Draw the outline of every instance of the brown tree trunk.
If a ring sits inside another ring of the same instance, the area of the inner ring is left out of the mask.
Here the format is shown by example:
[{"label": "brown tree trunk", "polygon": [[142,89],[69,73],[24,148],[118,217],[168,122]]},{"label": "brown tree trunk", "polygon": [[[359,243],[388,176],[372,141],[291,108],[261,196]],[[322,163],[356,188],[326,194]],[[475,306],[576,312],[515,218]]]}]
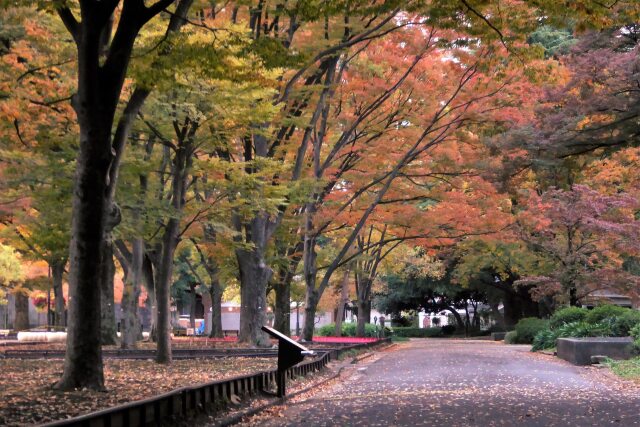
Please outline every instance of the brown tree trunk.
[{"label": "brown tree trunk", "polygon": [[113,258],[113,248],[111,243],[106,243],[103,249],[104,250],[105,258],[103,262],[100,282],[101,320],[101,345],[115,345],[117,338],[117,330],[115,313],[114,292],[114,288],[115,266]]},{"label": "brown tree trunk", "polygon": [[266,310],[267,306],[266,295],[266,290],[269,279],[272,273],[271,269],[267,265],[260,247],[252,250],[247,250],[241,249],[236,251],[239,268],[241,287],[241,303],[240,322],[239,341],[246,342],[260,347],[270,345],[270,341],[264,332],[262,332],[261,327],[266,324]]},{"label": "brown tree trunk", "polygon": [[499,310],[499,304],[497,303],[490,303],[490,307],[493,317],[495,318],[497,327],[504,330],[505,328],[505,322],[504,318],[502,314]]},{"label": "brown tree trunk", "polygon": [[457,324],[457,328],[460,330],[464,330],[465,326],[465,322],[464,321],[460,315],[454,307],[447,307],[446,310],[450,311],[453,315],[455,319]]},{"label": "brown tree trunk", "polygon": [[166,227],[163,239],[161,261],[159,266],[158,279],[156,283],[157,329],[157,348],[156,361],[159,363],[171,363],[172,359],[171,348],[171,337],[170,290],[172,278],[173,266],[173,259],[177,237],[179,224],[177,219],[170,219]]},{"label": "brown tree trunk", "polygon": [[317,310],[317,306],[319,302],[319,298],[315,290],[311,291],[307,287],[307,293],[305,299],[305,305],[304,310],[305,314],[303,327],[302,336],[305,341],[312,341],[315,327],[315,315]]},{"label": "brown tree trunk", "polygon": [[343,279],[341,283],[341,295],[338,304],[335,322],[335,336],[342,336],[342,324],[344,316],[345,310],[345,305],[348,301],[348,289],[350,269],[346,269],[344,273]]},{"label": "brown tree trunk", "polygon": [[66,260],[64,261],[54,262],[51,266],[52,274],[55,303],[55,310],[54,325],[58,327],[64,327],[66,323],[65,304],[63,290],[63,276]]},{"label": "brown tree trunk", "polygon": [[15,309],[14,330],[18,331],[25,330],[29,329],[30,326],[29,321],[29,297],[21,292],[17,292],[14,296],[15,305]]},{"label": "brown tree trunk", "polygon": [[190,293],[190,307],[189,314],[190,328],[195,329],[196,327],[196,305],[197,301],[196,292],[195,287],[196,289],[196,283],[189,283]]},{"label": "brown tree trunk", "polygon": [[360,299],[358,299],[356,304],[358,313],[357,315],[356,336],[359,337],[365,337],[365,324],[367,323],[365,318],[366,302]]},{"label": "brown tree trunk", "polygon": [[209,290],[211,298],[211,310],[212,316],[210,337],[215,338],[219,338],[223,337],[222,324],[222,310],[221,306],[222,302],[222,291],[219,280],[216,273],[215,277],[211,277],[211,286]]},{"label": "brown tree trunk", "polygon": [[278,278],[273,288],[275,293],[274,328],[284,334],[290,336],[291,329],[290,326],[290,288],[292,276],[289,272],[287,267],[281,267],[278,276]]},{"label": "brown tree trunk", "polygon": [[73,197],[73,213],[70,250],[69,299],[67,341],[64,374],[55,387],[67,390],[85,387],[102,390],[104,386],[101,344],[101,289],[99,285],[103,271],[103,244],[105,213],[105,178],[107,174],[110,157],[110,129],[96,127],[97,133],[89,123],[82,124],[86,120],[83,113],[78,113],[81,124],[81,137],[80,152],[77,163],[76,182]]},{"label": "brown tree trunk", "polygon": [[[72,101],[77,117],[80,130],[79,152],[77,157],[72,205],[71,240],[69,250],[69,302],[67,340],[63,375],[54,388],[68,390],[84,387],[99,390],[104,389],[104,383],[101,344],[100,284],[104,254],[104,241],[117,178],[118,162],[127,139],[128,125],[121,128],[117,147],[112,145],[112,129],[117,106],[122,90],[135,40],[141,27],[172,2],[161,0],[149,7],[140,2],[125,2],[120,13],[117,29],[108,48],[104,46],[106,32],[111,32],[112,16],[119,2],[103,2],[99,5],[80,2],[80,20],[76,19],[71,9],[64,2],[55,5],[58,14],[77,45],[78,81],[77,92]],[[185,14],[192,1],[180,1],[176,10],[178,18]],[[181,24],[184,19],[177,20],[172,17],[169,27]],[[136,115],[130,110],[127,119]]]},{"label": "brown tree trunk", "polygon": [[142,273],[142,266],[144,254],[144,243],[142,239],[138,238],[133,240],[131,255],[131,261],[130,268],[126,277],[123,290],[123,294],[121,306],[122,310],[121,333],[121,348],[126,349],[134,349],[140,334],[140,323],[138,313],[138,303],[141,291]]}]

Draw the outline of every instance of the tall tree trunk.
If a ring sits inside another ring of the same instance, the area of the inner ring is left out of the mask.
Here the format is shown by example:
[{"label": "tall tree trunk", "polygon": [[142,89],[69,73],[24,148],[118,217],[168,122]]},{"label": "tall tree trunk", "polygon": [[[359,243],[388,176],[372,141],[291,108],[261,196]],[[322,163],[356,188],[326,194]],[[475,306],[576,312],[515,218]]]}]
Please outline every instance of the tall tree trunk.
[{"label": "tall tree trunk", "polygon": [[222,322],[222,291],[217,274],[215,274],[211,279],[211,285],[209,289],[211,300],[211,308],[212,316],[210,337],[215,338],[219,338],[223,337]]},{"label": "tall tree trunk", "polygon": [[66,260],[52,263],[51,265],[53,284],[55,303],[55,310],[54,325],[60,327],[64,327],[66,322],[65,309],[65,304],[63,290],[63,276]]},{"label": "tall tree trunk", "polygon": [[117,330],[115,313],[114,292],[114,288],[115,266],[113,258],[113,248],[111,243],[106,243],[104,247],[105,258],[102,266],[102,270],[100,282],[101,302],[101,345],[115,345],[117,337]]},{"label": "tall tree trunk", "polygon": [[288,266],[279,268],[278,277],[273,288],[275,292],[274,328],[289,337],[291,331],[290,324],[290,295],[292,275],[289,272]]},{"label": "tall tree trunk", "polygon": [[121,306],[122,310],[121,333],[121,348],[126,349],[134,349],[140,334],[140,322],[138,314],[138,303],[141,291],[142,273],[142,268],[144,253],[144,243],[141,238],[137,238],[132,242],[131,261],[131,266],[126,277],[123,289],[123,293]]},{"label": "tall tree trunk", "polygon": [[156,288],[157,312],[157,348],[156,361],[160,363],[170,364],[172,360],[171,345],[171,336],[170,289],[172,280],[173,268],[173,261],[179,230],[179,219],[173,218],[168,221],[163,238],[162,251]]},{"label": "tall tree trunk", "polygon": [[[104,389],[104,382],[101,344],[100,285],[104,253],[103,249],[108,216],[111,212],[119,165],[135,108],[125,107],[123,126],[117,129],[116,146],[112,145],[112,129],[117,106],[125,79],[135,40],[142,26],[169,5],[169,1],[161,0],[149,7],[142,2],[124,2],[119,16],[118,27],[108,48],[104,45],[106,32],[111,32],[114,11],[120,2],[80,3],[81,20],[77,20],[65,1],[55,5],[59,16],[77,45],[78,78],[77,93],[71,101],[77,116],[80,132],[79,152],[77,157],[72,206],[71,239],[69,250],[69,302],[67,340],[63,375],[56,385],[56,389],[69,390],[85,387],[98,390]],[[181,0],[167,30],[182,24],[191,1]],[[147,96],[137,95],[137,109]]]},{"label": "tall tree trunk", "polygon": [[365,337],[365,327],[366,323],[370,323],[370,312],[371,308],[370,301],[370,291],[372,282],[369,278],[369,272],[364,272],[356,274],[357,307],[358,313],[357,318],[356,337]]},{"label": "tall tree trunk", "polygon": [[341,289],[340,298],[338,304],[336,317],[335,322],[335,335],[339,337],[342,335],[342,326],[345,310],[345,305],[348,301],[348,295],[349,289],[348,289],[350,270],[351,269],[347,268],[344,273],[342,282],[341,283]]},{"label": "tall tree trunk", "polygon": [[315,213],[315,207],[310,202],[305,209],[305,231],[303,253],[303,269],[306,288],[305,301],[305,314],[303,330],[303,339],[306,341],[312,341],[315,327],[315,316],[320,297],[318,290],[316,289],[317,269],[316,239],[314,232],[313,217]]},{"label": "tall tree trunk", "polygon": [[499,308],[499,304],[497,303],[490,303],[490,309],[498,327],[499,328],[503,330],[505,329],[505,321],[503,315],[500,313]]},{"label": "tall tree trunk", "polygon": [[18,331],[25,330],[29,329],[30,326],[29,321],[29,297],[21,292],[17,292],[14,296],[15,305],[15,309],[14,330]]},{"label": "tall tree trunk", "polygon": [[195,320],[196,322],[196,305],[197,301],[196,292],[195,287],[196,289],[196,284],[192,282],[189,283],[190,293],[190,305],[189,316],[190,328],[196,329]]},{"label": "tall tree trunk", "polygon": [[304,309],[305,313],[302,335],[305,341],[312,341],[315,327],[315,317],[319,301],[319,297],[317,292],[315,289],[315,280],[313,283],[314,288],[307,287],[307,290],[305,298],[305,305]]},{"label": "tall tree trunk", "polygon": [[570,306],[575,306],[575,307],[579,306],[579,300],[577,294],[577,290],[575,286],[572,285],[568,287],[569,291],[569,300]]},{"label": "tall tree trunk", "polygon": [[503,302],[503,308],[505,327],[508,329],[513,328],[521,316],[519,313],[519,305],[516,296],[511,292],[506,291],[504,295]]},{"label": "tall tree trunk", "polygon": [[464,330],[465,328],[465,323],[461,316],[460,315],[454,307],[449,306],[445,308],[452,313],[455,319],[457,324],[457,328],[460,330]]},{"label": "tall tree trunk", "polygon": [[74,191],[70,249],[69,296],[67,343],[63,376],[55,387],[65,390],[86,387],[99,390],[104,389],[101,343],[101,297],[102,287],[96,284],[102,284],[104,243],[103,242],[107,207],[105,202],[106,182],[110,160],[110,126],[93,123],[88,119],[93,115],[81,103],[77,114],[80,122],[80,153],[78,157]]},{"label": "tall tree trunk", "polygon": [[361,299],[358,299],[356,304],[358,313],[357,315],[356,336],[359,337],[365,337],[365,331],[366,317],[365,319],[366,302]]},{"label": "tall tree trunk", "polygon": [[247,250],[241,249],[236,251],[239,267],[241,287],[241,302],[240,323],[239,340],[243,342],[247,342],[257,346],[270,346],[270,341],[263,331],[262,333],[261,327],[266,324],[266,310],[267,306],[266,295],[266,288],[272,271],[267,265],[261,249],[257,247],[251,250]]}]

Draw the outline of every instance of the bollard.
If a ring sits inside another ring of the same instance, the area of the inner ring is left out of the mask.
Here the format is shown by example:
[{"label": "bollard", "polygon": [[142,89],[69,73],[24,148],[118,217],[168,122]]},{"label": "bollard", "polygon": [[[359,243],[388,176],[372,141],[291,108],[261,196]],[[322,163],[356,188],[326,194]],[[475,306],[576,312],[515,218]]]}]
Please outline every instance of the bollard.
[{"label": "bollard", "polygon": [[277,376],[276,380],[277,384],[277,397],[284,397],[286,393],[286,370],[297,364],[303,360],[305,355],[311,355],[315,354],[314,352],[305,347],[271,327],[263,326],[262,330],[274,338],[278,339],[278,355]]}]

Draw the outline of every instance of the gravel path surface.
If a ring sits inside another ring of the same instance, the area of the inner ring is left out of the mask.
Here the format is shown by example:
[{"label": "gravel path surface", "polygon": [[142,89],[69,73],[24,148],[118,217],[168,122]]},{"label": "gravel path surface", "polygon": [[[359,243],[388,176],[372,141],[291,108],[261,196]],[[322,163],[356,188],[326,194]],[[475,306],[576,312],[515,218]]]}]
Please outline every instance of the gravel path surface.
[{"label": "gravel path surface", "polygon": [[276,426],[391,426],[636,426],[640,426],[640,389],[635,385],[615,380],[600,369],[589,367],[576,367],[553,357],[531,353],[528,346],[511,346],[485,341],[447,340],[415,340],[399,345],[395,351],[384,353],[374,360],[355,365],[350,376],[331,387],[301,402],[289,402],[277,417],[261,421],[259,425]]}]

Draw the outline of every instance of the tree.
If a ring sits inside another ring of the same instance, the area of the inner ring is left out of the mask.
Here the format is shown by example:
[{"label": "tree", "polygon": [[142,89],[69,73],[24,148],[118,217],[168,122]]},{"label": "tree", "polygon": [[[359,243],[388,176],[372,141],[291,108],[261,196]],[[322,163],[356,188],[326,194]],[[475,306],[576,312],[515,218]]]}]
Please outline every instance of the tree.
[{"label": "tree", "polygon": [[374,304],[380,310],[386,313],[399,313],[406,310],[423,310],[430,313],[444,311],[449,311],[456,321],[457,327],[461,330],[465,329],[465,321],[457,310],[465,310],[471,301],[478,302],[484,301],[486,297],[482,292],[463,288],[451,282],[451,267],[440,261],[428,256],[423,251],[417,250],[414,255],[407,258],[407,262],[403,263],[402,268],[396,273],[385,276],[386,289],[377,295]]},{"label": "tree", "polygon": [[[525,244],[507,231],[482,238],[471,239],[458,245],[455,250],[457,261],[453,270],[453,281],[464,288],[477,290],[485,294],[492,311],[493,315],[502,327],[512,327],[523,317],[536,317],[553,311],[553,305],[548,304],[541,308],[547,301],[534,292],[532,295],[533,286],[524,284],[516,285],[517,281],[527,276],[545,274],[555,267],[543,256],[527,248]],[[501,302],[503,306],[503,313],[499,311],[498,307]]]},{"label": "tree", "polygon": [[625,292],[634,292],[638,282],[638,278],[621,269],[625,254],[635,254],[638,248],[640,225],[634,216],[638,200],[625,194],[604,195],[584,185],[576,184],[568,190],[551,189],[539,196],[531,195],[527,211],[521,213],[522,238],[536,251],[550,259],[554,267],[547,275],[523,277],[520,282],[535,284],[542,294],[558,295],[563,301],[575,305],[589,293],[599,289],[615,289]]},{"label": "tree", "polygon": [[6,245],[0,244],[0,303],[5,304],[7,303],[6,296],[8,292],[21,291],[20,284],[24,279],[24,274],[19,256],[14,249]]},{"label": "tree", "polygon": [[[79,144],[72,204],[69,283],[70,287],[69,322],[64,370],[62,377],[56,385],[58,389],[90,388],[99,390],[104,388],[100,334],[100,292],[94,283],[103,283],[100,275],[105,265],[105,236],[119,220],[119,212],[113,202],[119,165],[131,120],[137,113],[145,97],[143,92],[131,98],[125,110],[115,136],[112,136],[115,117],[136,38],[143,26],[171,4],[174,0],[159,0],[147,7],[141,0],[124,0],[113,38],[110,38],[114,14],[121,1],[113,0],[106,2],[79,2],[80,21],[66,2],[52,5],[77,46],[78,75],[77,92],[72,99],[72,105],[76,113],[79,127]],[[188,7],[191,1],[182,1],[177,8]]]}]

